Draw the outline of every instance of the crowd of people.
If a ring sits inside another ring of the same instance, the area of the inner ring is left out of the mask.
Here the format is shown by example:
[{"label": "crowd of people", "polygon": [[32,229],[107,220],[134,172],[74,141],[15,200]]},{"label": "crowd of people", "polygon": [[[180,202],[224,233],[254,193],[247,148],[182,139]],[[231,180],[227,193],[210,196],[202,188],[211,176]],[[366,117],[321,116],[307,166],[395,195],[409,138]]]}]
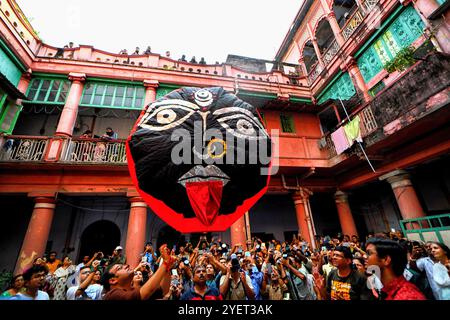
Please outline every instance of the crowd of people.
[{"label": "crowd of people", "polygon": [[371,234],[362,243],[357,236],[338,235],[334,237],[325,236],[315,238],[315,249],[298,235],[291,240],[282,242],[275,240],[265,242],[255,238],[242,244],[230,245],[214,238],[209,243],[206,236],[201,236],[196,246],[189,242],[170,248],[164,244],[156,251],[151,242],[145,244],[138,266],[129,266],[122,247],[118,246],[109,257],[100,252],[85,257],[76,266],[68,256],[58,260],[55,252],[51,252],[45,257],[36,258],[32,266],[23,273],[13,276],[10,287],[0,295],[2,299],[23,300],[141,300],[153,299],[170,300],[450,300],[450,250],[444,243],[410,241],[396,234]]}]

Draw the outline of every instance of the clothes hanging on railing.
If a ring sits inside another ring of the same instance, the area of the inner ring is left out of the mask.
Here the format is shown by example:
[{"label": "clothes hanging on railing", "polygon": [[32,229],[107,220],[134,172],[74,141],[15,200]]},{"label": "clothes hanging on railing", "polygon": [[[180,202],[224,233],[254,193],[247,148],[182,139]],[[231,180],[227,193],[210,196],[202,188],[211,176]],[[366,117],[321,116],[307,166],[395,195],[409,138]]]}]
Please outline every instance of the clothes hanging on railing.
[{"label": "clothes hanging on railing", "polygon": [[350,147],[344,128],[345,127],[341,127],[331,134],[331,138],[335,147],[337,155],[339,155],[344,152],[344,151]]},{"label": "clothes hanging on railing", "polygon": [[353,120],[352,120],[347,124],[344,126],[344,130],[347,138],[348,140],[349,146],[353,145],[355,141],[362,142],[360,126],[360,119],[359,115],[356,115]]}]

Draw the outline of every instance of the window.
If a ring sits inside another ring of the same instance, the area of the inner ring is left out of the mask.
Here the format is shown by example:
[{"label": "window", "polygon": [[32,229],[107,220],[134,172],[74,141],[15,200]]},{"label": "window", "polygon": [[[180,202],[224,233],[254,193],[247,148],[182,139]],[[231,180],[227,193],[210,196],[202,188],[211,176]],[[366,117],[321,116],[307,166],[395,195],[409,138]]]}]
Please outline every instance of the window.
[{"label": "window", "polygon": [[369,90],[370,95],[374,96],[373,97],[377,95],[378,93],[379,92],[385,88],[385,85],[383,81],[381,81],[379,82]]},{"label": "window", "polygon": [[59,79],[41,78],[33,78],[30,84],[28,91],[27,96],[30,100],[34,102],[55,103],[61,104],[65,103],[70,86],[70,81],[66,80]]},{"label": "window", "polygon": [[374,77],[382,70],[385,64],[393,59],[400,50],[409,46],[418,38],[422,35],[424,26],[424,24],[413,7],[409,6],[393,21],[382,35],[377,38],[373,44],[362,53],[357,62],[363,77],[366,83],[370,81]]},{"label": "window", "polygon": [[293,117],[290,115],[285,114],[281,113],[280,116],[282,132],[285,133],[295,133],[295,130],[293,121]]},{"label": "window", "polygon": [[89,82],[85,84],[81,101],[81,105],[86,106],[131,109],[138,109],[142,108],[145,94],[145,88],[132,85],[104,83],[97,83]]},{"label": "window", "polygon": [[[22,106],[17,105],[13,102],[8,102],[5,94],[0,100],[0,132],[8,134],[11,134],[13,130],[18,117],[22,109]],[[1,97],[1,91],[0,94]]]}]

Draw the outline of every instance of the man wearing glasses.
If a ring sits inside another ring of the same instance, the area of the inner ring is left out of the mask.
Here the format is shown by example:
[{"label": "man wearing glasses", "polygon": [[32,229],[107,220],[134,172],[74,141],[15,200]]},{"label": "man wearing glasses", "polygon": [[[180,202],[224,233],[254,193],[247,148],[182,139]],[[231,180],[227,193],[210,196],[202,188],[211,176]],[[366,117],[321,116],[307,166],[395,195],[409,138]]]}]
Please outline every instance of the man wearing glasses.
[{"label": "man wearing glasses", "polygon": [[47,269],[41,265],[33,265],[30,269],[26,270],[23,274],[26,289],[24,293],[19,293],[11,298],[10,300],[49,300],[49,296],[46,292],[39,290],[43,285],[45,281],[45,277],[47,273]]},{"label": "man wearing glasses", "polygon": [[103,286],[98,284],[92,283],[95,273],[98,269],[100,262],[101,261],[97,260],[92,263],[92,271],[89,266],[85,266],[80,269],[79,277],[79,281],[80,285],[71,287],[68,289],[66,294],[67,300],[102,300]]},{"label": "man wearing glasses", "polygon": [[322,297],[326,297],[329,300],[364,300],[375,299],[366,284],[366,276],[357,271],[352,265],[352,254],[349,248],[344,246],[338,246],[333,250],[332,263],[336,269],[331,270],[327,278],[326,285],[318,289],[320,289]]}]

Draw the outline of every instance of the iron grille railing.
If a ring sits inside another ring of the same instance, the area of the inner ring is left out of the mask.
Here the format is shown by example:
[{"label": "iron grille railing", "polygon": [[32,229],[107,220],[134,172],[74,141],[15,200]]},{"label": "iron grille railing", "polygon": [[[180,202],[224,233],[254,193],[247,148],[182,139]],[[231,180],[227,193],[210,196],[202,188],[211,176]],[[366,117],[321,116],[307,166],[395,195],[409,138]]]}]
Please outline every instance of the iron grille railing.
[{"label": "iron grille railing", "polygon": [[323,68],[322,66],[318,61],[311,69],[308,75],[309,84],[312,85],[317,78],[323,70]]},{"label": "iron grille railing", "polygon": [[99,163],[122,164],[127,164],[125,142],[126,141],[118,140],[107,141],[99,139],[74,139],[69,142],[61,160],[62,162],[77,163]]},{"label": "iron grille railing", "polygon": [[342,34],[345,40],[347,40],[360,25],[363,21],[365,16],[364,12],[358,7],[353,13],[348,20],[342,29]]},{"label": "iron grille railing", "polygon": [[340,48],[339,45],[336,40],[333,40],[331,44],[327,50],[323,53],[322,58],[325,65],[328,65],[331,61],[336,55]]},{"label": "iron grille railing", "polygon": [[4,144],[0,150],[0,161],[26,161],[35,162],[43,160],[43,159],[49,139],[48,137],[41,137],[19,136],[9,136]]}]

